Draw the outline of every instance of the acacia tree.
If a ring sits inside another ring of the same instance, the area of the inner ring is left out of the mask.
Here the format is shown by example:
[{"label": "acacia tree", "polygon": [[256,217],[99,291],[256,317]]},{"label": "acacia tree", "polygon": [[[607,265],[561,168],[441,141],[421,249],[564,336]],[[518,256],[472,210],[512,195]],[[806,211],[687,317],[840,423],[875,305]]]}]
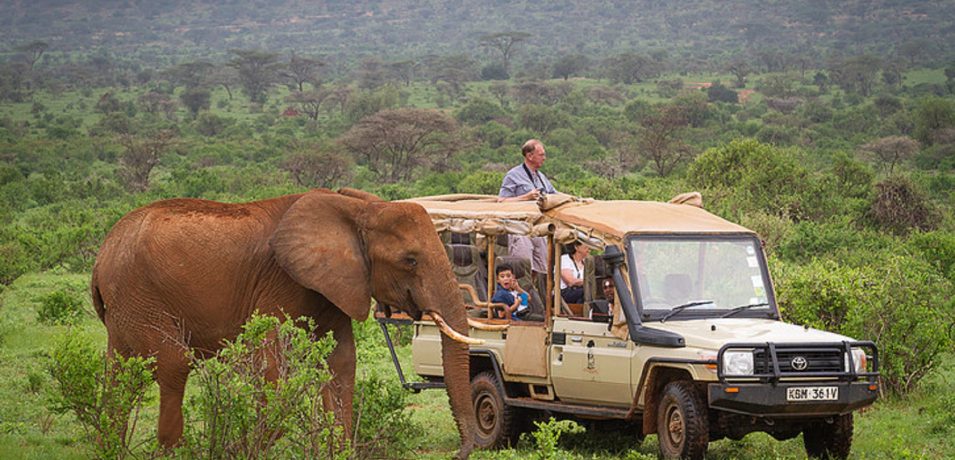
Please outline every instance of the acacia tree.
[{"label": "acacia tree", "polygon": [[875,156],[884,163],[888,164],[888,171],[891,175],[895,165],[912,157],[919,149],[919,142],[906,136],[888,136],[868,143],[860,147],[861,150]]},{"label": "acacia tree", "polygon": [[133,192],[143,192],[149,188],[149,176],[154,167],[159,164],[161,156],[172,146],[176,138],[175,132],[170,129],[161,129],[150,135],[143,135],[123,134],[118,137],[119,142],[125,150],[120,159],[120,167],[118,174],[120,179],[127,189]]},{"label": "acacia tree", "polygon": [[294,92],[286,97],[286,101],[297,106],[300,111],[306,114],[309,119],[313,120],[317,120],[320,113],[321,106],[326,100],[333,96],[332,90],[320,89],[317,90],[313,89],[312,90],[301,92]]},{"label": "acacia tree", "polygon": [[281,168],[289,173],[299,186],[311,188],[321,187],[330,188],[345,185],[351,180],[354,164],[348,156],[338,152],[331,151],[314,146],[310,146],[298,150],[287,157],[281,164]]},{"label": "acacia tree", "polygon": [[736,88],[743,88],[746,83],[746,76],[750,74],[752,70],[747,62],[740,58],[736,58],[727,65],[727,71],[736,77],[736,81],[735,84]]},{"label": "acacia tree", "polygon": [[652,113],[643,117],[640,121],[639,139],[638,143],[641,155],[650,161],[653,168],[660,176],[667,176],[680,163],[690,155],[690,147],[679,139],[679,134],[689,125],[690,121],[683,107],[676,105],[665,105],[656,108]]},{"label": "acacia tree", "polygon": [[387,182],[411,181],[415,168],[427,166],[440,171],[445,170],[451,157],[464,143],[458,138],[458,126],[454,119],[441,111],[424,109],[401,108],[385,110],[363,118],[340,138],[339,142],[363,164],[381,179]]},{"label": "acacia tree", "polygon": [[871,95],[874,85],[877,80],[883,62],[878,57],[871,55],[861,55],[848,58],[843,60],[830,63],[830,79],[847,92],[854,92],[864,97]]},{"label": "acacia tree", "polygon": [[562,55],[554,64],[552,74],[554,78],[561,78],[566,81],[569,77],[577,75],[585,69],[589,65],[590,61],[587,56],[580,54]]},{"label": "acacia tree", "polygon": [[235,69],[228,65],[223,66],[216,66],[211,70],[207,77],[208,83],[213,87],[217,85],[221,86],[226,90],[230,102],[233,98],[232,87],[237,83],[238,79],[237,73]]},{"label": "acacia tree", "polygon": [[501,53],[502,61],[505,70],[509,73],[510,67],[510,62],[519,44],[528,40],[532,36],[528,33],[513,31],[508,32],[502,32],[482,35],[480,38],[480,43],[482,47],[495,49]]},{"label": "acacia tree", "polygon": [[276,82],[278,70],[280,66],[278,62],[278,55],[274,53],[255,50],[232,50],[231,52],[237,56],[227,64],[237,70],[239,82],[250,99],[254,103],[264,103],[267,98],[267,92],[270,86]]},{"label": "acacia tree", "polygon": [[203,61],[194,61],[180,64],[170,69],[165,72],[168,78],[177,86],[184,86],[188,89],[198,88],[206,84],[208,76],[214,67],[211,63]]},{"label": "acacia tree", "polygon": [[15,50],[26,54],[29,63],[31,72],[34,69],[35,65],[42,57],[42,56],[49,47],[48,43],[41,41],[34,41],[24,45],[18,46]]},{"label": "acacia tree", "polygon": [[299,92],[303,92],[305,83],[310,83],[314,87],[318,87],[320,83],[318,72],[321,68],[325,66],[325,63],[317,59],[297,56],[294,52],[290,57],[289,62],[280,71],[280,75],[296,87]]}]

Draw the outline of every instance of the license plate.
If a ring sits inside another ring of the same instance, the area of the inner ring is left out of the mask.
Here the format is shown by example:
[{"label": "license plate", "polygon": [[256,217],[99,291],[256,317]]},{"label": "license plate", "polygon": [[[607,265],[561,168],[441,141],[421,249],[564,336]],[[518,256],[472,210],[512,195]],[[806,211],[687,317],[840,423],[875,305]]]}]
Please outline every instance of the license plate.
[{"label": "license plate", "polygon": [[838,399],[838,387],[789,387],[787,390],[787,401],[830,401]]}]

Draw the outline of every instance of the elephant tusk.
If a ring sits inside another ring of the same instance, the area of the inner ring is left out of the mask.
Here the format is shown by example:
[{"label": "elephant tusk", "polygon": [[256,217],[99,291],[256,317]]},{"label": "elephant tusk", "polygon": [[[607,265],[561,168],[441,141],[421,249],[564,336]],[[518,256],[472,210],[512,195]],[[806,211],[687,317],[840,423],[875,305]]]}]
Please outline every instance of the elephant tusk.
[{"label": "elephant tusk", "polygon": [[440,315],[434,312],[429,312],[436,324],[443,333],[453,340],[470,345],[479,345],[484,344],[484,340],[476,339],[466,336],[456,331],[450,327]]},{"label": "elephant tusk", "polygon": [[482,323],[471,318],[469,318],[468,321],[469,326],[476,329],[486,331],[500,331],[507,330],[509,326],[506,324],[494,325]]}]

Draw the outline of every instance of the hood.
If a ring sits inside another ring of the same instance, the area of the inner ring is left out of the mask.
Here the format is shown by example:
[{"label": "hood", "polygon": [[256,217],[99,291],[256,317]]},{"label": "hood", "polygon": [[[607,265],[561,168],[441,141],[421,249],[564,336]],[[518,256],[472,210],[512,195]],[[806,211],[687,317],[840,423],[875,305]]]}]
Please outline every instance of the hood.
[{"label": "hood", "polygon": [[687,347],[717,350],[726,343],[735,342],[809,343],[853,341],[855,340],[842,335],[768,319],[724,318],[709,319],[644,323],[649,327],[673,332],[684,337]]}]

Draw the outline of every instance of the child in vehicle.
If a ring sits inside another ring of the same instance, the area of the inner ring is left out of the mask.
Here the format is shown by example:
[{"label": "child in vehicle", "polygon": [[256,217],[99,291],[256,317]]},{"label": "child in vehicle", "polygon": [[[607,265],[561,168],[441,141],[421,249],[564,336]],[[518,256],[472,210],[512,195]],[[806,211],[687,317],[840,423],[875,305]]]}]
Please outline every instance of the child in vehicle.
[{"label": "child in vehicle", "polygon": [[528,294],[523,290],[514,276],[512,268],[506,264],[501,264],[496,268],[497,282],[497,286],[495,292],[492,297],[491,302],[504,304],[508,315],[513,319],[519,320],[529,312],[528,301]]}]

